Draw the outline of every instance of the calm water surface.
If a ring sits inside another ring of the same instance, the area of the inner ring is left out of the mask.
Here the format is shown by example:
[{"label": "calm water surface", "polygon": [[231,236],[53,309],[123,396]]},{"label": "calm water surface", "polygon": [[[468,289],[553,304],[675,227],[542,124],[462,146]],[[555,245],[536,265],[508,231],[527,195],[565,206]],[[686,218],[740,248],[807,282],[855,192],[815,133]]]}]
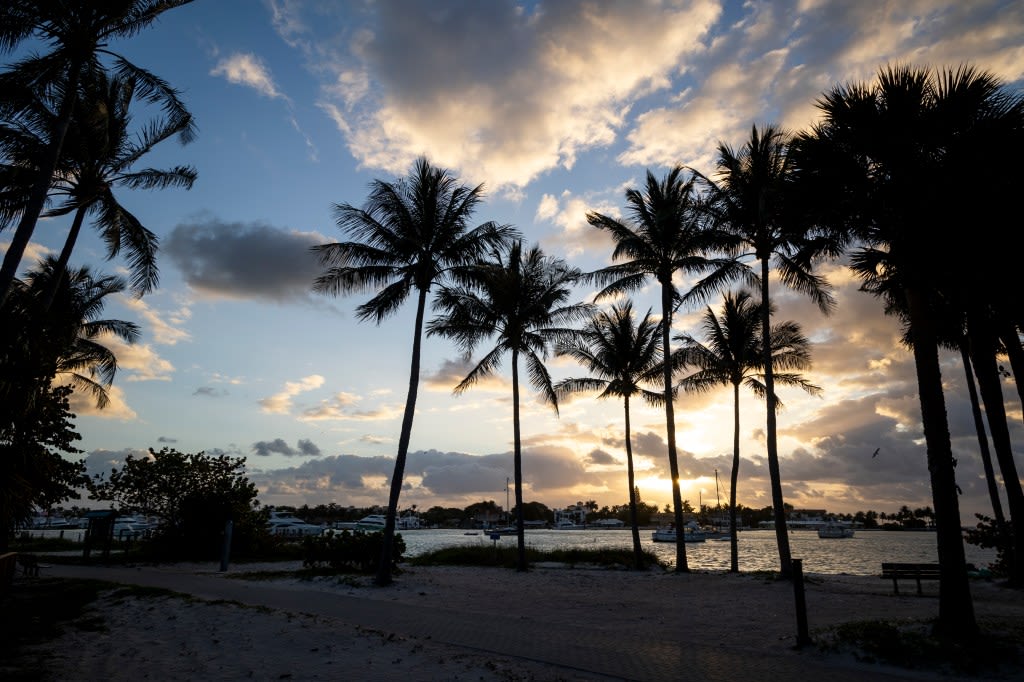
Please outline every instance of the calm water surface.
[{"label": "calm water surface", "polygon": [[[791,557],[802,559],[804,573],[867,575],[879,575],[881,562],[937,562],[936,535],[930,532],[857,531],[852,539],[819,539],[815,531],[794,531],[790,533]],[[616,547],[631,548],[632,543],[630,530],[526,530],[526,546],[538,549]],[[751,530],[738,533],[740,571],[778,570],[778,554],[774,530]],[[446,546],[480,545],[491,547],[493,543],[485,533],[465,535],[466,530],[408,530],[401,533],[406,545],[408,556],[415,556]],[[703,543],[686,543],[687,563],[691,569],[712,570],[729,570],[730,544],[727,540],[709,540]],[[675,564],[675,545],[671,543],[653,543],[650,530],[641,530],[642,545],[670,565]],[[964,543],[967,561],[981,567],[995,561],[995,551]],[[500,546],[514,547],[517,539],[513,536],[503,536],[497,541]]]}]

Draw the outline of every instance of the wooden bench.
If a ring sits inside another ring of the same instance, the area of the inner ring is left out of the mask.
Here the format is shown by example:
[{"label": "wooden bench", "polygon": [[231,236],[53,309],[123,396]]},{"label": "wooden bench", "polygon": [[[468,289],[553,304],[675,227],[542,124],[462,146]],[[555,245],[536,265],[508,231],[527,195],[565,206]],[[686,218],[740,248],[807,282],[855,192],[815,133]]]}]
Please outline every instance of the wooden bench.
[{"label": "wooden bench", "polygon": [[39,577],[39,573],[40,565],[37,557],[33,554],[23,554],[18,555],[17,559],[22,569],[22,575],[25,577]]},{"label": "wooden bench", "polygon": [[898,579],[916,579],[918,596],[923,594],[921,580],[938,580],[940,576],[940,564],[918,563],[882,563],[881,579],[892,579],[895,594],[899,594]]}]

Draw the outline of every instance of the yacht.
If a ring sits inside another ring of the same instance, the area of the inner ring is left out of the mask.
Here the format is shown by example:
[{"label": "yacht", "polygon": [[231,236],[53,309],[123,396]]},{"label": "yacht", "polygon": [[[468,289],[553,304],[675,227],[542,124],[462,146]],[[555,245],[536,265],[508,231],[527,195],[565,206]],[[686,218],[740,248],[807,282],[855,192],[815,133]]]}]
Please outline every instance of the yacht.
[{"label": "yacht", "polygon": [[269,532],[273,535],[295,536],[316,535],[321,534],[323,530],[322,526],[306,522],[290,513],[284,512],[272,511],[267,526]]},{"label": "yacht", "polygon": [[849,527],[837,524],[831,523],[818,528],[818,538],[852,538],[854,535],[854,531]]},{"label": "yacht", "polygon": [[364,517],[357,522],[355,528],[362,531],[383,531],[386,524],[386,516],[381,514],[373,514]]}]

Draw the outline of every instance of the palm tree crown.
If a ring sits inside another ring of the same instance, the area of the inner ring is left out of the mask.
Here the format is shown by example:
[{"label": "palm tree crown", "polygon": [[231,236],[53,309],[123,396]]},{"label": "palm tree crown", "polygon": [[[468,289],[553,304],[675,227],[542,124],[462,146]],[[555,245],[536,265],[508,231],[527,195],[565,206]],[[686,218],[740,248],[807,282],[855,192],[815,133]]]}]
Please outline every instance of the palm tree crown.
[{"label": "palm tree crown", "polygon": [[102,2],[87,0],[10,0],[0,7],[0,51],[11,51],[25,41],[34,38],[50,47],[50,51],[42,54],[34,52],[16,62],[0,76],[0,120],[18,120],[29,103],[37,98],[56,103],[58,117],[45,153],[38,161],[39,172],[21,213],[17,229],[0,271],[0,301],[5,297],[45,203],[52,176],[58,167],[65,138],[84,83],[93,75],[111,69],[119,76],[135,80],[138,98],[162,107],[166,119],[173,125],[181,125],[182,141],[189,141],[195,134],[194,123],[175,90],[157,76],[137,66],[107,47],[110,42],[132,36],[154,23],[163,12],[187,4],[192,0],[106,0]]}]

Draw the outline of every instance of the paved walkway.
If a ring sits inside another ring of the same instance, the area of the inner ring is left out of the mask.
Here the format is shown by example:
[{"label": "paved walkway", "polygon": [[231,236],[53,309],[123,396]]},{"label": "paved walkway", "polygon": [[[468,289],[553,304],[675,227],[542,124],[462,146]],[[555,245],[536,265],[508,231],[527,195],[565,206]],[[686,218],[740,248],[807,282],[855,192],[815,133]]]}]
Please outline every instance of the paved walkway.
[{"label": "paved walkway", "polygon": [[280,587],[266,582],[228,579],[221,575],[147,568],[57,565],[46,569],[47,576],[94,579],[164,588],[210,600],[225,600],[324,617],[345,623],[518,659],[537,661],[593,675],[595,680],[634,680],[648,682],[757,681],[800,681],[861,682],[868,679],[882,682],[949,679],[934,675],[887,671],[873,666],[869,672],[843,664],[840,659],[824,657],[812,650],[798,651],[781,642],[776,653],[745,651],[740,640],[748,635],[737,622],[735,642],[715,643],[657,640],[628,631],[596,631],[585,623],[572,626],[559,625],[556,633],[543,622],[497,614],[470,613],[311,590]]}]

